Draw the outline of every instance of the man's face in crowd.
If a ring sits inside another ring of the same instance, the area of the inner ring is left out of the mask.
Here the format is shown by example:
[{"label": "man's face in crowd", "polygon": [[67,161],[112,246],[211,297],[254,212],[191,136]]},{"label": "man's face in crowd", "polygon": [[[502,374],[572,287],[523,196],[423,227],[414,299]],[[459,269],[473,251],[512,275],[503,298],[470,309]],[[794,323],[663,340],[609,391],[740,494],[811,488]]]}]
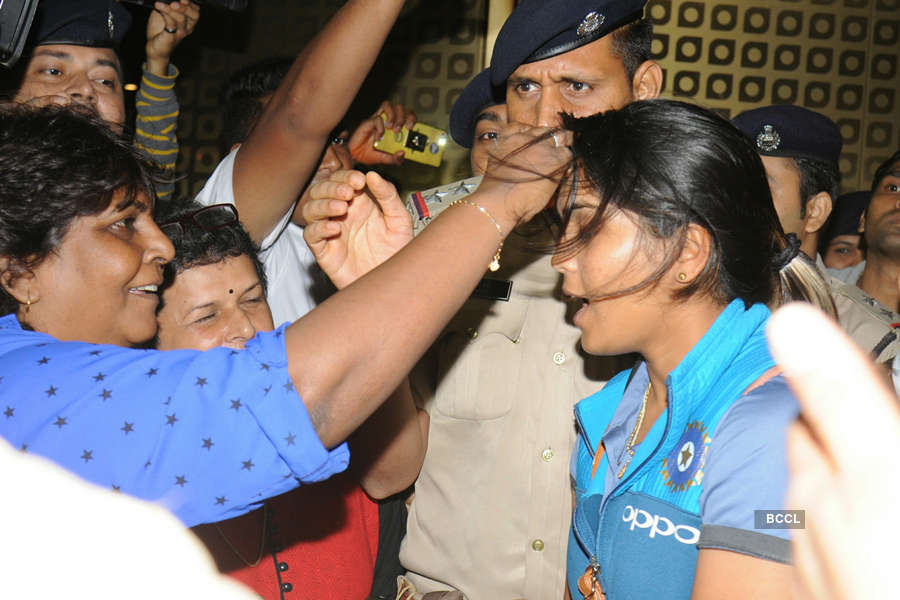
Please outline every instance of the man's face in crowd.
[{"label": "man's face in crowd", "polygon": [[559,113],[570,113],[577,117],[590,115],[610,109],[622,107],[635,99],[632,81],[628,78],[621,58],[614,53],[612,35],[607,35],[598,40],[571,51],[544,60],[520,65],[507,80],[507,101],[509,121],[536,126],[558,126],[561,122]]},{"label": "man's face in crowd", "polygon": [[829,242],[822,258],[826,267],[834,269],[843,269],[856,265],[865,259],[860,244],[861,236],[854,234],[845,234],[836,236]]},{"label": "man's face in crowd", "polygon": [[475,120],[474,140],[470,155],[471,168],[474,175],[482,175],[486,170],[491,149],[495,146],[501,129],[507,124],[507,107],[503,104],[485,107],[478,115]]},{"label": "man's face in crowd", "polygon": [[891,166],[886,176],[879,181],[873,192],[871,201],[862,221],[865,238],[870,252],[875,251],[885,255],[900,258],[900,160]]},{"label": "man's face in crowd", "polygon": [[18,102],[43,105],[76,103],[89,107],[104,120],[121,128],[125,119],[125,111],[119,61],[113,49],[61,44],[37,46],[27,64],[23,81],[14,99]]},{"label": "man's face in crowd", "polygon": [[800,174],[796,167],[793,158],[785,157],[761,156],[765,169],[774,205],[783,229],[787,233],[793,233],[799,236],[804,230],[804,218],[802,214],[802,200],[800,196]]}]

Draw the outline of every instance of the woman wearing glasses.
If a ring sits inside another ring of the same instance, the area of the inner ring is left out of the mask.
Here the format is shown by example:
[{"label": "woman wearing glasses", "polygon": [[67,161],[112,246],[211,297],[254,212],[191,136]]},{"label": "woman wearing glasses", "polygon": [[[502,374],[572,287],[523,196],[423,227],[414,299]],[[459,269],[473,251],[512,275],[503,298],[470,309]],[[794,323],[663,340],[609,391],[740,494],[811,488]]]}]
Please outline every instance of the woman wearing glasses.
[{"label": "woman wearing glasses", "polygon": [[[495,255],[503,235],[541,209],[556,185],[551,181],[512,182],[512,176],[490,181],[471,199],[487,213],[465,206],[449,212],[388,262],[335,295],[301,320],[255,337],[242,349],[156,351],[132,349],[156,335],[157,292],[165,264],[173,258],[173,247],[151,218],[152,183],[131,148],[87,117],[60,110],[4,107],[0,114],[0,256],[1,312],[0,330],[0,434],[18,448],[44,455],[100,485],[164,503],[187,525],[219,521],[248,512],[265,499],[311,481],[324,479],[348,466],[349,454],[344,441],[398,386],[410,368],[470,293]],[[545,140],[516,156],[550,173],[568,161],[569,151]],[[382,209],[408,230],[397,235],[400,246],[410,235],[401,202],[383,204]],[[466,248],[452,265],[434,269],[447,248]],[[526,131],[508,136],[512,149],[533,138],[534,133]]]}]

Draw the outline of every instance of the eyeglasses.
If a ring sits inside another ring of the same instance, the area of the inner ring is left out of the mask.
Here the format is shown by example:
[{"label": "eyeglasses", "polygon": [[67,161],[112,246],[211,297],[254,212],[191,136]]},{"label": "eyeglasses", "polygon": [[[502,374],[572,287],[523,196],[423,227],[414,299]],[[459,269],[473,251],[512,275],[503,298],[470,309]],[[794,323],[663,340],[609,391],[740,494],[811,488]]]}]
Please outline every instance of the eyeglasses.
[{"label": "eyeglasses", "polygon": [[161,224],[160,229],[171,239],[175,236],[184,235],[186,227],[192,226],[210,232],[238,223],[238,215],[237,210],[232,204],[215,204],[203,208],[183,216],[176,220]]}]

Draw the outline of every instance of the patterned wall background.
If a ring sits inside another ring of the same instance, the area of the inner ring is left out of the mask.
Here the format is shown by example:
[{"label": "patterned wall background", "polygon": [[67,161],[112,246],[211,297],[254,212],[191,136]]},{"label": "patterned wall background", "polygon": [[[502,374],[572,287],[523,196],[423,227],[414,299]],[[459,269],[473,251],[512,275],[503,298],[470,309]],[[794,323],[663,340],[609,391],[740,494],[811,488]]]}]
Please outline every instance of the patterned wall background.
[{"label": "patterned wall background", "polygon": [[[730,117],[743,110],[772,103],[795,103],[822,112],[839,123],[845,143],[841,164],[845,191],[868,186],[875,166],[900,146],[900,0],[761,0],[719,3],[682,0],[650,0],[647,13],[658,24],[652,52],[665,69],[664,95],[705,104]],[[218,89],[228,74],[252,61],[273,55],[294,56],[344,2],[340,0],[256,0],[248,13],[238,15],[206,10],[197,37],[188,41],[175,60],[184,71],[178,88],[182,103],[180,171],[186,175],[179,188],[185,196],[197,191],[220,159],[216,141],[222,126],[217,104]],[[351,121],[369,115],[385,97],[412,107],[422,121],[446,129],[450,107],[462,88],[483,65],[488,0],[410,0],[351,114]],[[467,152],[455,146],[449,149],[439,169],[409,163],[390,172],[407,190],[425,188],[468,175]]]},{"label": "patterned wall background", "polygon": [[875,168],[900,146],[900,3],[896,0],[755,0],[751,2],[702,2],[682,0],[650,0],[648,13],[657,25],[653,48],[654,55],[666,72],[665,96],[693,101],[732,116],[744,110],[771,104],[796,104],[821,112],[839,124],[844,142],[840,166],[844,191],[868,188]]}]

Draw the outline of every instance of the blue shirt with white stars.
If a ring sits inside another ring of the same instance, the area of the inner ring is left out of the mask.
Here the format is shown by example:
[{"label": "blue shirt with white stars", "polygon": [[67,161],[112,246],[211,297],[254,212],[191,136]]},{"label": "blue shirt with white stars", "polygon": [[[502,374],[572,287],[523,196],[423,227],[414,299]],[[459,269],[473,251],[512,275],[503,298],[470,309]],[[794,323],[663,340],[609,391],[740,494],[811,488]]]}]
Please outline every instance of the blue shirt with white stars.
[{"label": "blue shirt with white stars", "polygon": [[57,340],[47,334],[23,330],[14,315],[0,316],[0,435],[17,448],[46,457],[97,485],[163,504],[188,526],[232,518],[257,508],[263,500],[295,488],[298,484],[322,480],[347,468],[350,454],[345,442],[330,451],[322,445],[288,373],[283,326],[273,332],[259,333],[242,351],[220,348],[202,352],[192,350],[156,351]]}]

